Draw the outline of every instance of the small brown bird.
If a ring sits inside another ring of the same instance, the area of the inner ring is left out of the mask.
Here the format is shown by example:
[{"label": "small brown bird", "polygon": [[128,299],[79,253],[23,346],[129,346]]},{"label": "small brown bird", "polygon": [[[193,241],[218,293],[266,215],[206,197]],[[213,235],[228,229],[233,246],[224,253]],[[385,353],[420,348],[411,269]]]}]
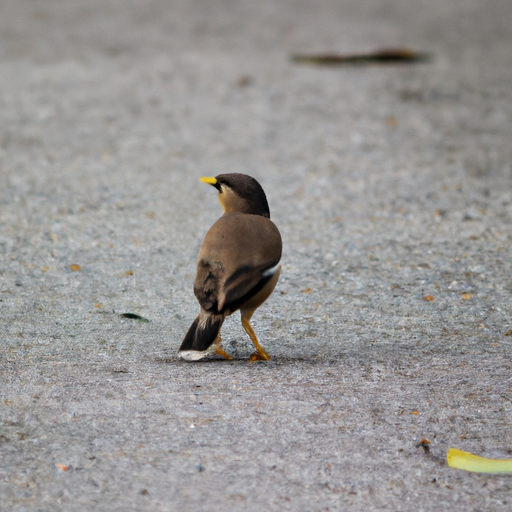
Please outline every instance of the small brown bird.
[{"label": "small brown bird", "polygon": [[278,229],[270,219],[269,206],[263,189],[255,179],[244,174],[232,173],[200,179],[218,189],[218,196],[224,214],[215,222],[206,235],[198,256],[197,272],[194,284],[194,293],[201,307],[201,311],[190,327],[179,349],[179,356],[188,361],[197,361],[215,352],[228,359],[232,358],[222,349],[220,331],[225,318],[240,309],[242,325],[257,349],[249,361],[269,360],[270,356],[261,346],[249,321],[256,309],[267,300],[276,286],[280,273],[280,262],[282,251],[282,241]]}]

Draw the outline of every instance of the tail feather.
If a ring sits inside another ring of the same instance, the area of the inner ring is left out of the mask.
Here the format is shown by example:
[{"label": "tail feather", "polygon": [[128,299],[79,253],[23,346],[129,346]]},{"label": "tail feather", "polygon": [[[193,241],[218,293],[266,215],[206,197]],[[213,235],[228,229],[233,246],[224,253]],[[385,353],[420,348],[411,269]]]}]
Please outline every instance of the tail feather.
[{"label": "tail feather", "polygon": [[202,312],[196,318],[190,327],[179,349],[179,353],[191,351],[198,352],[204,352],[208,350],[215,340],[221,329],[224,319],[224,315],[216,315],[206,314]]}]

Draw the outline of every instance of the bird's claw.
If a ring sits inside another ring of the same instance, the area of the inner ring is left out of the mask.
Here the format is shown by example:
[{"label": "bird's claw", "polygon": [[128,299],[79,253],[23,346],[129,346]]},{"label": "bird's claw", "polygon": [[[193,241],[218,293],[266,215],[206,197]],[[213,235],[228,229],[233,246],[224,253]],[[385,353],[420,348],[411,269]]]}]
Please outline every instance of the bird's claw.
[{"label": "bird's claw", "polygon": [[271,359],[269,355],[264,351],[260,352],[256,351],[250,356],[249,361],[250,362],[263,361],[267,361]]}]

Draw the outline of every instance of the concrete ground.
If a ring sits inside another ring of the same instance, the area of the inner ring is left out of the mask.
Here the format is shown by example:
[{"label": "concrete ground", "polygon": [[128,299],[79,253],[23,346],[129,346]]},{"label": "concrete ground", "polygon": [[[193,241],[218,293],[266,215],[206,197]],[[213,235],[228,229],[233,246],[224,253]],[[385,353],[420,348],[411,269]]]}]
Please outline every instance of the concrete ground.
[{"label": "concrete ground", "polygon": [[[511,511],[511,476],[470,474],[447,467],[445,454],[450,446],[495,458],[512,458],[512,258],[512,5],[510,0],[280,0],[171,0],[2,0],[0,11],[0,511],[335,511],[339,510],[440,511]],[[223,172],[246,172],[261,181],[284,241],[283,273],[275,293],[254,317],[255,329],[273,361],[248,364],[251,346],[235,315],[224,328],[225,346],[237,359],[188,364],[176,359],[177,348],[198,310],[192,289],[196,255],[205,232],[220,214],[215,192],[197,178]],[[354,54],[397,45],[431,53],[432,61],[424,64],[325,68],[291,63],[290,54],[332,51]],[[136,313],[150,322],[122,318],[122,313]],[[431,441],[429,455],[418,445],[423,437]]]}]

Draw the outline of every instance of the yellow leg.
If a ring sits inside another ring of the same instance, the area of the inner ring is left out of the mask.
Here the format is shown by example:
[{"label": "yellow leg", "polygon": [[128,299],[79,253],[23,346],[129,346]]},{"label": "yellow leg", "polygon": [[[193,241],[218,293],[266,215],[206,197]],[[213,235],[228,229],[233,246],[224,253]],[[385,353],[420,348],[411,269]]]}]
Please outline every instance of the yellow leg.
[{"label": "yellow leg", "polygon": [[249,322],[250,318],[252,317],[253,311],[248,312],[242,312],[242,316],[241,318],[242,324],[245,330],[251,339],[257,351],[251,355],[249,361],[252,362],[260,360],[266,361],[271,359],[269,355],[263,348],[260,344],[252,327]]},{"label": "yellow leg", "polygon": [[214,341],[215,353],[222,356],[223,357],[228,360],[232,360],[232,357],[227,354],[222,347],[221,342],[222,342],[220,332],[217,336],[216,340]]}]

